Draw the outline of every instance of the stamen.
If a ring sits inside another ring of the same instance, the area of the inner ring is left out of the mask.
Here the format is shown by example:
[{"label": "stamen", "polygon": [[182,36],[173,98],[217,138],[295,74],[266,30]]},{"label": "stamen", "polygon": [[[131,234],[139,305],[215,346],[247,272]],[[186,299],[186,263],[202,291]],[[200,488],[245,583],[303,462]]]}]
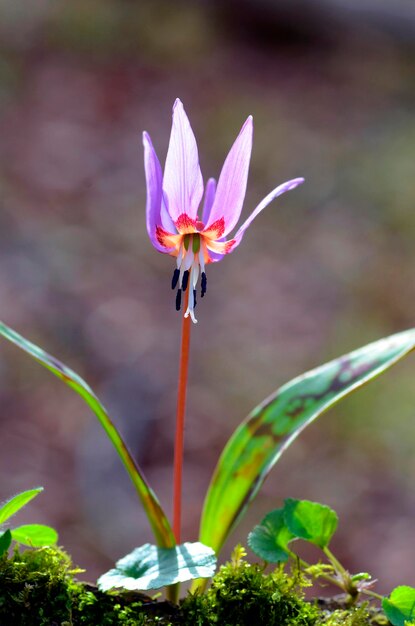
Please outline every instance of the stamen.
[{"label": "stamen", "polygon": [[179,269],[175,269],[173,275],[171,285],[172,289],[175,289],[177,285],[179,278],[180,274],[180,270]]},{"label": "stamen", "polygon": [[200,235],[196,234],[195,233],[192,237],[192,249],[194,254],[196,254],[199,252],[200,248]]},{"label": "stamen", "polygon": [[181,289],[178,289],[176,296],[176,311],[180,311],[181,305]]},{"label": "stamen", "polygon": [[183,244],[186,251],[189,249],[189,244],[191,240],[191,235],[189,234],[185,234],[183,240]]},{"label": "stamen", "polygon": [[202,272],[201,277],[201,297],[203,298],[207,290],[207,277],[205,272]]},{"label": "stamen", "polygon": [[186,291],[188,284],[189,276],[189,272],[187,269],[183,274],[182,282],[181,283],[181,287],[184,293]]}]

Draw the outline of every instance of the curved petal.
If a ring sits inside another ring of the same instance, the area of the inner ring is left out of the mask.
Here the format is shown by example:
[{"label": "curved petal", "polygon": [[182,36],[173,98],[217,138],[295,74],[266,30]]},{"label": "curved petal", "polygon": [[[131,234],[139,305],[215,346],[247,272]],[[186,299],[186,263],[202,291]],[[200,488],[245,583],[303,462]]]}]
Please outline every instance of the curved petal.
[{"label": "curved petal", "polygon": [[219,178],[216,192],[213,204],[206,227],[206,231],[214,223],[224,217],[225,229],[223,233],[225,235],[233,229],[239,219],[245,197],[249,165],[252,148],[253,124],[252,116],[249,116],[242,128],[229,153],[224,164]]},{"label": "curved petal", "polygon": [[169,209],[168,198],[165,192],[163,192],[162,197],[160,216],[161,223],[164,229],[172,233],[176,233],[177,231],[174,223],[171,218],[169,213]]},{"label": "curved petal", "polygon": [[238,246],[242,239],[245,231],[258,214],[274,199],[285,192],[293,189],[304,182],[304,178],[297,178],[282,184],[269,193],[259,204],[249,217],[238,230],[232,239],[226,241],[224,237],[216,240],[205,236],[205,244],[208,250],[209,257],[211,262],[220,261],[223,257],[223,256],[230,253]]},{"label": "curved petal", "polygon": [[146,224],[149,237],[154,247],[161,252],[168,252],[168,250],[160,244],[156,236],[156,227],[160,224],[161,220],[160,215],[162,203],[162,173],[160,164],[148,133],[144,131],[143,135],[144,155],[144,162],[147,192],[146,209]]},{"label": "curved petal", "polygon": [[278,186],[265,197],[238,230],[233,238],[234,242],[229,252],[233,250],[241,241],[245,231],[250,225],[257,215],[273,200],[280,195],[295,188],[304,182],[304,178],[297,178],[286,182]]},{"label": "curved petal", "polygon": [[224,258],[225,254],[216,253],[212,251],[208,251],[209,258],[209,262],[218,262],[222,260]]},{"label": "curved petal", "polygon": [[163,184],[163,188],[167,195],[169,203],[169,214],[175,222],[179,216],[184,213],[194,220],[203,194],[203,181],[199,163],[197,146],[195,138],[181,101],[177,98],[173,107],[173,117],[171,134],[165,166]]},{"label": "curved petal", "polygon": [[216,190],[216,180],[210,177],[206,184],[204,204],[202,216],[202,222],[205,226],[207,224],[211,210],[214,201]]}]

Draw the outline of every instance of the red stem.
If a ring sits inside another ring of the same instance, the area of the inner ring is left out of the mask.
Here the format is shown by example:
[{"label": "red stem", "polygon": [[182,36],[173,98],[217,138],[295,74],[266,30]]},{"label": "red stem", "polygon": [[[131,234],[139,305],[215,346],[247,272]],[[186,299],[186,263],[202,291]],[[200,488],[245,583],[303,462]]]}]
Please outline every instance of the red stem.
[{"label": "red stem", "polygon": [[[173,497],[173,531],[176,539],[176,543],[179,544],[181,539],[181,512],[182,490],[183,451],[184,445],[184,425],[187,385],[189,356],[190,338],[191,318],[183,316],[180,357],[177,404],[176,421],[176,429],[174,455],[174,474]],[[187,307],[188,297],[188,291],[187,290],[184,305],[184,311]]]}]

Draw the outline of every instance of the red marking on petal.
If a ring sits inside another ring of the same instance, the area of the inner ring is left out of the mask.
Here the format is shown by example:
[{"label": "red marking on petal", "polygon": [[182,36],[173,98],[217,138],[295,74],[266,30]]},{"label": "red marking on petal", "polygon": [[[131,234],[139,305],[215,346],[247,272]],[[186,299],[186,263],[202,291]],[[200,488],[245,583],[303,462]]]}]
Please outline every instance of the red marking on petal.
[{"label": "red marking on petal", "polygon": [[211,224],[207,230],[203,231],[203,234],[209,238],[214,239],[218,239],[222,237],[224,233],[225,229],[225,221],[223,216]]},{"label": "red marking on petal", "polygon": [[236,243],[236,240],[234,239],[227,241],[225,245],[225,251],[224,249],[225,254],[227,254],[231,252],[233,248]]},{"label": "red marking on petal", "polygon": [[228,241],[223,241],[221,242],[217,241],[213,241],[208,239],[205,243],[208,250],[221,254],[227,254],[231,252],[237,242],[235,238]]},{"label": "red marking on petal", "polygon": [[172,234],[167,231],[165,231],[162,227],[158,225],[155,231],[156,238],[159,244],[164,247],[168,252],[172,248],[176,248],[180,245],[181,235],[176,235]]},{"label": "red marking on petal", "polygon": [[197,232],[196,225],[196,220],[193,219],[185,213],[182,213],[175,222],[175,225],[180,234],[187,234]]}]

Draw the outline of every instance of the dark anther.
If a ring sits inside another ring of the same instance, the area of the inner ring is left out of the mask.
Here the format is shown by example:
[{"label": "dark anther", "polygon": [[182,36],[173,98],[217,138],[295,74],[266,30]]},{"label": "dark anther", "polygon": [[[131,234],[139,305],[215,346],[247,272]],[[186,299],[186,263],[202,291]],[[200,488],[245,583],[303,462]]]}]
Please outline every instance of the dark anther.
[{"label": "dark anther", "polygon": [[178,289],[176,296],[176,310],[179,311],[180,311],[181,305],[181,289]]},{"label": "dark anther", "polygon": [[196,298],[196,290],[193,290],[193,298],[194,302],[193,307],[195,308],[197,303]]},{"label": "dark anther", "polygon": [[207,278],[205,272],[202,272],[201,279],[201,297],[203,298],[207,290]]},{"label": "dark anther", "polygon": [[179,278],[180,274],[180,270],[179,269],[175,269],[173,275],[171,285],[173,290],[174,289],[175,289],[177,285]]},{"label": "dark anther", "polygon": [[189,275],[189,271],[185,271],[183,275],[182,281],[182,285],[181,285],[183,292],[187,290],[186,289],[188,285]]}]

